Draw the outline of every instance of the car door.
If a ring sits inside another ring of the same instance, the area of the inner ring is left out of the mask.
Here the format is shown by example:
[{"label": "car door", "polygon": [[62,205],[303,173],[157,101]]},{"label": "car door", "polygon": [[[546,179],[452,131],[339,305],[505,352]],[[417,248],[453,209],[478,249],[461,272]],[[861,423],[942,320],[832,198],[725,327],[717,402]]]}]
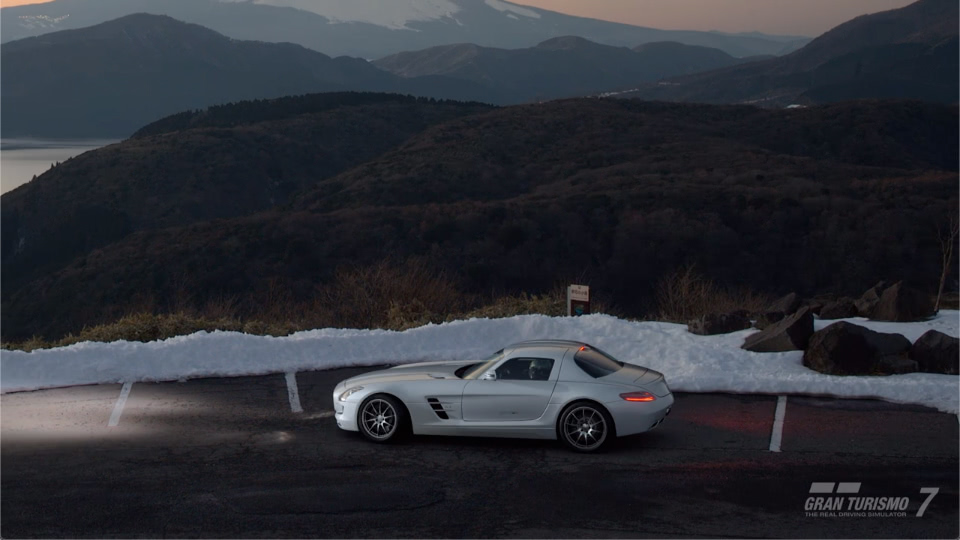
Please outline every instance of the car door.
[{"label": "car door", "polygon": [[534,420],[541,417],[547,406],[556,385],[560,362],[558,358],[552,358],[547,355],[522,354],[515,357],[506,359],[492,370],[497,375],[495,380],[480,378],[469,382],[464,388],[462,403],[463,420],[470,422],[494,422]]}]

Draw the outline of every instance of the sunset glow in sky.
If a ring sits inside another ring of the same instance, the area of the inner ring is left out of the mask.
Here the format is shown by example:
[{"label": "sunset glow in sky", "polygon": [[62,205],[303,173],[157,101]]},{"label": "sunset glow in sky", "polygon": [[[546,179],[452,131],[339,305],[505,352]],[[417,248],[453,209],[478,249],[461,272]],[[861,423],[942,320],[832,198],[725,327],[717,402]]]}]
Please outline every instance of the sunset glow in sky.
[{"label": "sunset glow in sky", "polygon": [[[732,32],[755,31],[776,34],[818,35],[841,23],[860,15],[897,8],[910,4],[914,0],[517,0],[514,2],[570,14],[664,29],[714,30]],[[0,0],[0,6],[7,7],[24,4],[39,3],[38,0]]]}]

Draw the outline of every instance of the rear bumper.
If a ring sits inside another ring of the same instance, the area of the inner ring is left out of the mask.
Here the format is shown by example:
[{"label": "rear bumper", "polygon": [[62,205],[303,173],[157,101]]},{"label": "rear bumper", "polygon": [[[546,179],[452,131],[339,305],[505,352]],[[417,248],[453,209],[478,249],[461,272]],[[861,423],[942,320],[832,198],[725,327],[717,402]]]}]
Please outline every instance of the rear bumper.
[{"label": "rear bumper", "polygon": [[674,403],[674,398],[671,392],[663,397],[658,397],[654,402],[630,402],[621,400],[604,404],[613,417],[618,437],[646,432],[659,426],[669,412]]}]

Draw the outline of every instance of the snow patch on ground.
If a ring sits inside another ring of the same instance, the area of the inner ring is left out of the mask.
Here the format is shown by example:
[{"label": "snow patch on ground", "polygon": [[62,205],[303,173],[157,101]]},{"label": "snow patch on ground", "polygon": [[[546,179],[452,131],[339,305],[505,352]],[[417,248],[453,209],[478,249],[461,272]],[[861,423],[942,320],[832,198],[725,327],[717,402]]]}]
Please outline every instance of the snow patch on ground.
[{"label": "snow patch on ground", "polygon": [[[821,395],[852,398],[872,398],[930,406],[949,413],[960,413],[958,376],[931,374],[849,377],[824,375],[802,366],[802,351],[761,355],[739,349],[745,338],[756,330],[746,330],[721,336],[698,336],[688,333],[685,325],[655,322],[633,322],[602,315],[573,318],[531,315],[500,319],[471,319],[397,332],[381,330],[319,329],[279,338],[227,332],[202,332],[155,342],[81,343],[62,348],[33,351],[0,351],[0,393],[85,384],[181,380],[200,377],[249,375],[424,361],[480,359],[503,346],[528,339],[572,339],[590,343],[627,362],[641,365],[663,372],[675,391]],[[856,318],[846,320],[878,331],[899,333],[914,341],[931,328],[953,336],[960,336],[960,311],[942,311],[934,320],[916,323],[885,323]],[[814,324],[818,330],[836,321],[818,321]]]},{"label": "snow patch on ground", "polygon": [[498,11],[505,12],[509,12],[520,15],[525,17],[538,19],[541,18],[540,14],[535,11],[499,0],[485,0],[485,3],[490,7]]},{"label": "snow patch on ground", "polygon": [[[293,8],[311,12],[325,17],[334,23],[357,22],[368,23],[393,29],[406,29],[409,22],[435,20],[450,17],[461,10],[458,5],[449,0],[252,0],[257,4]],[[242,2],[250,0],[219,0],[223,2]]]}]

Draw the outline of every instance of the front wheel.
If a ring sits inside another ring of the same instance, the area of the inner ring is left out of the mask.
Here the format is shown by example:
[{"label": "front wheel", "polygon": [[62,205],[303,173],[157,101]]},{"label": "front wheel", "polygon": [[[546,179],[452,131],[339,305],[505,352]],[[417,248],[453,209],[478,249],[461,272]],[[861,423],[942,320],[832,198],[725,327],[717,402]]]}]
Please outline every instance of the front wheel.
[{"label": "front wheel", "polygon": [[614,428],[612,419],[607,411],[598,405],[587,402],[578,402],[570,405],[561,413],[558,424],[558,436],[569,448],[575,451],[587,453],[599,450],[609,438],[612,438]]},{"label": "front wheel", "polygon": [[374,395],[366,399],[360,406],[357,419],[360,432],[369,440],[379,443],[384,443],[396,439],[406,419],[404,407],[394,397],[383,395]]}]

